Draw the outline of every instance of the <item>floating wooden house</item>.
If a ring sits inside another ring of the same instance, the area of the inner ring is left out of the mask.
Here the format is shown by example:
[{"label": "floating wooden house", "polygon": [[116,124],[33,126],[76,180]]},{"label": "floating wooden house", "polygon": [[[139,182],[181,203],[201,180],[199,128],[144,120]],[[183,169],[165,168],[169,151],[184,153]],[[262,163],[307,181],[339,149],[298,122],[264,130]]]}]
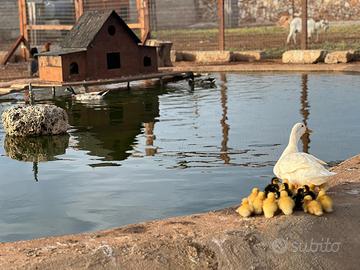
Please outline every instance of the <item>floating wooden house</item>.
[{"label": "floating wooden house", "polygon": [[129,76],[158,72],[156,48],[142,45],[140,40],[136,35],[118,15],[115,11],[100,12],[98,11],[90,11],[83,14],[61,43],[61,49],[39,54],[39,76],[42,81],[63,82],[70,82],[88,80],[111,79],[127,76]]}]

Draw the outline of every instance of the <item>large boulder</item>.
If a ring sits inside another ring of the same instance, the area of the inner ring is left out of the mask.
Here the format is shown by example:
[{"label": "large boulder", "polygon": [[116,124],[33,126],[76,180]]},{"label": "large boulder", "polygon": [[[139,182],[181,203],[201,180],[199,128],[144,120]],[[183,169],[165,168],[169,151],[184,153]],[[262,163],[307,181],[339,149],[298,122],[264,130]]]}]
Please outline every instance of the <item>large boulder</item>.
[{"label": "large boulder", "polygon": [[305,64],[313,64],[321,62],[323,62],[327,52],[323,50],[291,50],[283,53],[282,58],[282,62],[284,63]]},{"label": "large boulder", "polygon": [[68,121],[68,117],[65,110],[54,105],[43,105],[25,106],[21,105],[10,108],[3,112],[2,119],[3,124],[6,134],[13,136],[29,136],[52,135],[65,134],[69,127]]},{"label": "large boulder", "polygon": [[335,52],[331,52],[326,55],[324,62],[328,64],[347,63],[353,60],[354,53],[349,51],[333,51]]}]

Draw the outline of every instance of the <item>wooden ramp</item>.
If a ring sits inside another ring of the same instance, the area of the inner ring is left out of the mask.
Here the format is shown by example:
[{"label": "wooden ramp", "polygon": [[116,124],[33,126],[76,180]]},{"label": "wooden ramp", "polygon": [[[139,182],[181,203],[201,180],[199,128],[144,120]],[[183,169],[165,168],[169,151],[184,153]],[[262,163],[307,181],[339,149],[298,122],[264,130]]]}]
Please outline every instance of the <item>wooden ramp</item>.
[{"label": "wooden ramp", "polygon": [[62,83],[41,81],[31,84],[35,87],[45,87],[76,86],[88,86],[103,85],[107,85],[123,83],[129,83],[139,81],[157,79],[164,83],[169,82],[183,80],[189,78],[193,78],[194,76],[193,72],[189,71],[184,72],[161,72],[157,73],[140,75],[132,76],[128,76],[110,79],[91,80],[87,81],[66,82]]},{"label": "wooden ramp", "polygon": [[27,89],[31,91],[37,88],[50,88],[55,89],[56,87],[79,86],[84,86],[109,85],[124,83],[126,83],[129,88],[131,82],[158,79],[161,85],[170,82],[174,82],[194,77],[194,73],[190,71],[178,71],[176,72],[160,72],[151,74],[147,74],[134,76],[129,76],[110,79],[93,80],[85,81],[68,82],[60,83],[56,82],[42,81],[38,79],[32,79],[10,82],[0,84],[0,96],[9,94],[14,92],[18,92]]}]

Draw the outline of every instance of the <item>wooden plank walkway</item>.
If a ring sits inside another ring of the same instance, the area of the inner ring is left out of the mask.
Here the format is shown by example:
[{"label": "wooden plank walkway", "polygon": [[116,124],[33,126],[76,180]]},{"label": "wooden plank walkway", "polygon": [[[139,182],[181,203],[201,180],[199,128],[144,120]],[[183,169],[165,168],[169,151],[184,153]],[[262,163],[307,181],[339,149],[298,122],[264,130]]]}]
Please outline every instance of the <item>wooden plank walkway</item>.
[{"label": "wooden plank walkway", "polygon": [[54,82],[43,81],[36,79],[32,79],[10,82],[0,84],[0,96],[6,95],[14,92],[18,92],[29,88],[30,84],[32,89],[41,88],[48,88],[74,86],[86,86],[107,85],[123,83],[128,83],[128,88],[131,82],[139,81],[156,79],[160,80],[161,85],[162,84],[170,82],[174,82],[194,77],[193,72],[189,71],[177,71],[175,72],[160,72],[156,73],[133,76],[128,76],[110,79],[92,80],[87,81],[67,82],[62,83]]}]

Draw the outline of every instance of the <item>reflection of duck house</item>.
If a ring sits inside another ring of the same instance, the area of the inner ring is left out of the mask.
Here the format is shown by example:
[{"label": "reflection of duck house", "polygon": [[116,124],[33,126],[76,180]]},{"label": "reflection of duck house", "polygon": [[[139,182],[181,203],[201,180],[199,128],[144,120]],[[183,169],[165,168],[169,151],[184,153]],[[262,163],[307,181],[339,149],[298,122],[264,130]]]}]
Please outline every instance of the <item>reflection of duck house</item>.
[{"label": "reflection of duck house", "polygon": [[74,26],[61,43],[61,49],[57,51],[52,51],[39,54],[39,71],[40,79],[45,81],[64,82],[69,82],[87,80],[110,79],[147,73],[154,73],[158,71],[157,62],[156,48],[142,45],[140,40],[121,18],[113,11],[102,12],[96,11],[91,11],[83,14],[79,20]]}]

